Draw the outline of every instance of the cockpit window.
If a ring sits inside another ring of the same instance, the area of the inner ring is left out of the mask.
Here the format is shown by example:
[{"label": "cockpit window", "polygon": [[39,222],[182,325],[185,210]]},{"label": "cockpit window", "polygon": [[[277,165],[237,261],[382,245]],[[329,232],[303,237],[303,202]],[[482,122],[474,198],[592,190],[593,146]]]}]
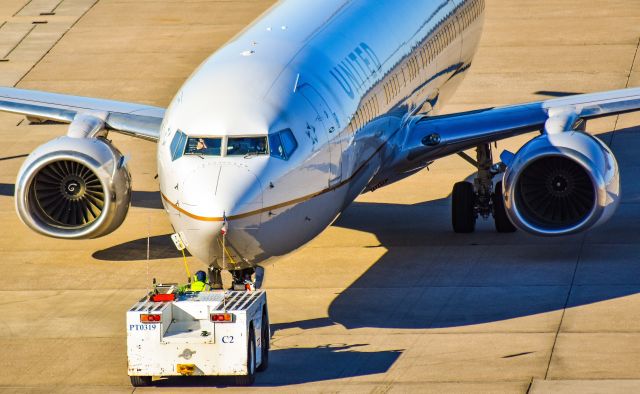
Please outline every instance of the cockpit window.
[{"label": "cockpit window", "polygon": [[284,160],[288,160],[291,156],[298,146],[297,140],[290,129],[286,129],[276,133],[270,134],[269,137],[271,156],[279,158]]},{"label": "cockpit window", "polygon": [[217,156],[221,156],[222,138],[211,138],[193,137],[189,137],[184,152],[185,155]]},{"label": "cockpit window", "polygon": [[227,144],[227,156],[236,156],[243,155],[241,156],[254,155],[265,155],[268,153],[267,144],[267,137],[229,137]]},{"label": "cockpit window", "polygon": [[187,141],[187,136],[182,132],[179,129],[175,134],[171,142],[170,146],[170,150],[172,161],[174,161],[181,157],[183,153],[186,141]]}]

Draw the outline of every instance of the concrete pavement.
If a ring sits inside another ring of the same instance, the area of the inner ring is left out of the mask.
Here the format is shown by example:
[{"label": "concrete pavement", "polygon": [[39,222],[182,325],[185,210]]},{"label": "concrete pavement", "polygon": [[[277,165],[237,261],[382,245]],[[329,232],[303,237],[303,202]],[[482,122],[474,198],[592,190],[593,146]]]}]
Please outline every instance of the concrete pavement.
[{"label": "concrete pavement", "polygon": [[[587,129],[611,145],[622,169],[623,203],[610,223],[586,234],[560,239],[537,239],[521,233],[496,235],[492,223],[481,223],[475,235],[455,235],[450,230],[448,197],[454,183],[471,175],[473,168],[457,157],[446,158],[405,181],[360,197],[334,225],[305,247],[268,268],[266,284],[274,333],[271,365],[251,389],[232,388],[217,379],[168,379],[142,391],[193,392],[209,386],[234,391],[307,392],[640,392],[640,185],[635,179],[640,173],[640,114],[593,121]],[[13,184],[23,157],[40,144],[67,131],[64,126],[30,126],[18,116],[0,114],[0,304],[0,392],[132,392],[126,372],[124,312],[148,287],[152,275],[165,281],[182,279],[185,273],[167,235],[171,230],[156,193],[154,144],[112,134],[115,145],[131,157],[134,192],[133,208],[123,226],[109,237],[85,241],[60,241],[37,236],[20,223],[13,209]],[[3,0],[0,5],[0,61],[0,84],[165,106],[182,82],[202,60],[272,4],[270,0],[209,1],[93,0]],[[486,25],[482,45],[470,73],[446,110],[451,112],[535,100],[567,94],[640,86],[640,4],[633,0],[558,1],[547,0],[488,0]],[[531,136],[522,136],[498,143],[500,149],[516,150]],[[151,235],[151,261],[146,263],[146,235]]]}]

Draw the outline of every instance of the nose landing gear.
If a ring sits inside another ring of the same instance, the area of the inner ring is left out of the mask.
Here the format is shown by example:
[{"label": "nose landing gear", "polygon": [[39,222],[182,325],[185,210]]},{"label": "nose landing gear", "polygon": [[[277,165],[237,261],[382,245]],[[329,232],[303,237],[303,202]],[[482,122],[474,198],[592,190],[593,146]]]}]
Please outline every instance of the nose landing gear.
[{"label": "nose landing gear", "polygon": [[[246,269],[236,270],[230,271],[233,281],[230,290],[242,291],[245,290],[255,290],[256,284],[253,279],[253,275],[257,271],[253,268],[248,268]],[[210,286],[212,290],[223,290],[222,270],[215,265],[212,265],[208,267],[210,282]]]},{"label": "nose landing gear", "polygon": [[498,174],[504,172],[505,167],[502,163],[494,164],[490,144],[484,144],[476,148],[477,159],[475,160],[462,152],[458,153],[461,157],[477,168],[477,174],[474,183],[466,182],[459,182],[454,185],[452,196],[452,224],[455,233],[470,233],[474,231],[477,218],[480,216],[486,219],[493,215],[496,230],[500,233],[509,233],[517,230],[509,220],[505,209],[502,188],[502,182],[498,182],[493,188],[493,177]]},{"label": "nose landing gear", "polygon": [[232,290],[236,290],[240,291],[245,290],[255,290],[255,284],[253,280],[253,275],[255,272],[255,268],[249,268],[245,269],[237,270],[231,272],[233,280]]}]

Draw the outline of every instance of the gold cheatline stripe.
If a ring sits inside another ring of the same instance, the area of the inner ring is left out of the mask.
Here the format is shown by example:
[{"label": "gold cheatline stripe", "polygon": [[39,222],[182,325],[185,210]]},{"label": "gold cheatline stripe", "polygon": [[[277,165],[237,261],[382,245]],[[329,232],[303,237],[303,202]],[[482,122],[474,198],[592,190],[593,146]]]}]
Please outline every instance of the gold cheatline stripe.
[{"label": "gold cheatline stripe", "polygon": [[[235,220],[244,218],[292,205],[307,201],[311,199],[335,190],[350,182],[360,173],[364,168],[397,133],[400,129],[399,127],[387,140],[383,142],[369,158],[347,179],[333,186],[318,192],[313,193],[299,198],[281,203],[268,207],[236,215],[228,216],[226,220]],[[171,201],[161,192],[160,192],[163,199],[174,208],[180,212],[196,220],[210,222],[220,222],[224,221],[224,217],[205,217],[196,215],[181,208]]]},{"label": "gold cheatline stripe", "polygon": [[[330,188],[292,200],[288,201],[268,207],[236,215],[228,216],[226,220],[235,220],[244,218],[277,209],[296,204],[307,201],[313,198],[337,189],[350,181],[351,179],[342,182]],[[224,217],[209,217],[199,216],[187,211],[173,203],[161,191],[161,195],[164,200],[174,208],[180,212],[192,218],[200,221],[215,222],[220,222],[224,221]]]}]

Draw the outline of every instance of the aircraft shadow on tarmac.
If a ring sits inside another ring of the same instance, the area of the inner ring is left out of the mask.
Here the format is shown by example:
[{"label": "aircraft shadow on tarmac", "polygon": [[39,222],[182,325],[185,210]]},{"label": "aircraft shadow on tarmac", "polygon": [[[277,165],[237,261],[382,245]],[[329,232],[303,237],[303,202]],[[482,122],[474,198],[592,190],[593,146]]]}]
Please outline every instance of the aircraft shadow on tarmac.
[{"label": "aircraft shadow on tarmac", "polygon": [[[271,349],[269,368],[266,372],[257,374],[255,386],[261,386],[266,387],[298,384],[385,373],[395,362],[401,354],[402,350],[381,351],[377,352],[355,351],[353,349],[366,346],[365,344],[331,344],[310,348]],[[186,378],[175,377],[154,381],[153,384],[158,387],[220,387],[233,386],[233,380],[229,378],[193,377]]]},{"label": "aircraft shadow on tarmac", "polygon": [[15,193],[15,186],[12,184],[0,183],[0,196],[13,197]]},{"label": "aircraft shadow on tarmac", "polygon": [[558,98],[582,94],[582,93],[577,92],[557,91],[542,90],[534,92],[534,94],[544,96],[555,98]]},{"label": "aircraft shadow on tarmac", "polygon": [[[450,225],[450,203],[448,198],[411,205],[354,202],[333,225],[375,234],[380,244],[367,247],[384,247],[387,252],[354,282],[334,299],[329,308],[327,318],[276,324],[272,326],[273,331],[295,327],[309,329],[339,324],[349,329],[365,327],[399,329],[430,329],[465,326],[496,322],[629,296],[640,292],[640,259],[629,257],[636,255],[637,249],[629,249],[628,253],[612,253],[613,244],[633,248],[640,243],[640,213],[636,204],[640,199],[640,189],[631,181],[622,185],[623,203],[616,214],[606,225],[583,234],[554,239],[533,237],[520,231],[512,234],[496,234],[492,220],[479,220],[476,233],[470,234],[453,234]],[[633,153],[630,140],[640,143],[640,128],[629,128],[598,136],[606,142],[612,144],[621,168],[621,179],[633,179],[640,166],[640,157]]]},{"label": "aircraft shadow on tarmac", "polygon": [[[99,250],[93,253],[92,257],[98,260],[109,261],[117,261],[128,262],[138,260],[146,260],[147,256],[147,238],[145,237],[116,245],[105,249]],[[176,249],[170,237],[171,234],[152,236],[149,240],[149,256],[150,260],[154,260],[172,258],[182,258],[181,254]],[[185,252],[188,258],[190,255],[186,249]]]},{"label": "aircraft shadow on tarmac", "polygon": [[[448,225],[449,206],[447,201],[440,200],[424,204],[408,205],[355,203],[335,225],[375,233],[386,252],[371,268],[334,299],[329,308],[329,318],[284,325],[275,329],[290,327],[311,328],[336,323],[351,329],[365,327],[411,329],[429,329],[475,325],[528,316],[640,293],[640,282],[623,286],[599,286],[590,290],[587,285],[597,283],[605,270],[607,277],[623,277],[629,273],[630,263],[601,260],[596,264],[591,257],[579,254],[585,236],[572,236],[562,241],[537,239],[521,233],[509,234],[495,234],[491,222],[483,223],[474,235],[453,234]],[[640,261],[637,261],[634,272],[640,271]],[[588,264],[577,263],[577,255]],[[611,247],[603,243],[603,249]]]}]

